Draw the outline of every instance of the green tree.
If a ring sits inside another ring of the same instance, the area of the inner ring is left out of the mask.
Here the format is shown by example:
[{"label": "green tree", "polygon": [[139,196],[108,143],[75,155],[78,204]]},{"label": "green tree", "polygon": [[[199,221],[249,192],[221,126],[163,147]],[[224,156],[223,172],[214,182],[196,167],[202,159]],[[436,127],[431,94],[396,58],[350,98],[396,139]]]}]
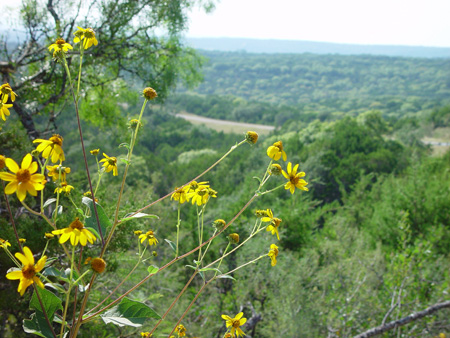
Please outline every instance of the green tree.
[{"label": "green tree", "polygon": [[[143,83],[157,89],[160,101],[165,98],[169,90],[180,80],[188,85],[196,84],[201,78],[198,70],[202,60],[193,50],[184,46],[179,35],[187,26],[187,13],[195,5],[203,6],[207,10],[214,8],[211,0],[192,0],[183,1],[173,0],[112,0],[84,2],[80,0],[68,2],[49,0],[24,0],[20,13],[20,20],[17,24],[21,31],[27,32],[16,41],[12,41],[14,35],[9,32],[2,37],[4,47],[0,52],[0,72],[3,83],[8,82],[21,99],[15,102],[14,107],[30,139],[38,138],[43,132],[50,132],[57,127],[56,121],[64,107],[65,100],[69,93],[67,77],[63,69],[53,61],[47,47],[58,38],[62,38],[71,44],[78,25],[84,28],[90,27],[94,30],[99,41],[99,45],[86,51],[83,58],[83,74],[84,102],[104,100],[108,101],[108,106],[117,106],[126,101],[126,95],[121,78],[129,79],[136,85]],[[102,120],[102,124],[114,124],[117,117],[117,109],[105,109],[97,108],[83,115],[94,123]],[[68,63],[73,65],[78,62],[79,58],[71,58],[69,53]],[[78,53],[75,46],[72,54]]]}]

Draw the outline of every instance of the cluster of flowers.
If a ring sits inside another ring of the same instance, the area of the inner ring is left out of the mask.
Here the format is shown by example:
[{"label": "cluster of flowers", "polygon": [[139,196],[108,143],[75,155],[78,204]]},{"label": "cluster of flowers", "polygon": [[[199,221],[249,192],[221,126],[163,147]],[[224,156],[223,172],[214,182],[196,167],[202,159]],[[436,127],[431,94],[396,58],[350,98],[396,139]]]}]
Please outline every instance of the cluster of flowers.
[{"label": "cluster of flowers", "polygon": [[217,191],[213,190],[209,185],[208,182],[200,182],[192,181],[187,185],[181,188],[176,187],[174,192],[171,196],[171,199],[177,201],[181,204],[188,202],[192,199],[192,204],[196,204],[199,206],[204,205],[208,202],[211,197],[216,198],[217,196]]}]

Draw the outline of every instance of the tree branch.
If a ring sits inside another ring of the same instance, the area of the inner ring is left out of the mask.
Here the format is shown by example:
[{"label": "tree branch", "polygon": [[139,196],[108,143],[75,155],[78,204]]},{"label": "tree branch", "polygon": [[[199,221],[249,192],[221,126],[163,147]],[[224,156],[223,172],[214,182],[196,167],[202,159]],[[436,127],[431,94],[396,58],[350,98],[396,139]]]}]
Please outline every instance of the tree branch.
[{"label": "tree branch", "polygon": [[379,326],[371,329],[358,335],[352,338],[364,338],[376,336],[381,334],[385,332],[396,328],[397,327],[403,326],[411,322],[418,320],[444,308],[450,308],[450,301],[445,301],[447,302],[439,303],[435,304],[422,311],[417,312],[405,317],[398,320],[392,321],[384,325]]}]

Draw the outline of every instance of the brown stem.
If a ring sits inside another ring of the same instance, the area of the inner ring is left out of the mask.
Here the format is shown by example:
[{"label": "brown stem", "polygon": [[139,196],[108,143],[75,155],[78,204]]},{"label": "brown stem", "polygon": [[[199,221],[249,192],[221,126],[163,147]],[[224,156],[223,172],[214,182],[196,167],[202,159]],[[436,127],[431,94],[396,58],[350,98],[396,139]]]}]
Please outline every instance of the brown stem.
[{"label": "brown stem", "polygon": [[[21,245],[19,237],[17,230],[12,213],[9,202],[8,196],[4,193],[6,203],[8,211],[10,218],[11,223],[13,227],[13,228],[16,238],[20,251],[23,253],[22,245]],[[3,192],[5,188],[5,185],[3,181],[2,182]]]},{"label": "brown stem", "polygon": [[[222,230],[215,235],[211,237],[206,241],[200,245],[188,252],[180,256],[175,258],[166,264],[157,271],[159,272],[165,269],[170,266],[177,261],[190,255],[198,250],[213,240],[229,227],[242,213],[253,201],[257,197],[256,193],[244,206],[230,221]],[[155,274],[150,274],[133,287],[126,292],[121,296],[111,303],[106,306],[102,309],[96,312],[90,316],[84,319],[83,322],[85,322],[98,315],[119,302],[130,293],[145,283],[149,279]]]},{"label": "brown stem", "polygon": [[150,337],[153,333],[168,314],[176,303],[177,303],[180,298],[192,281],[197,274],[199,272],[196,270],[191,277],[184,287],[166,311],[161,318],[156,324],[150,333]]},{"label": "brown stem", "polygon": [[205,282],[199,290],[196,295],[187,308],[177,322],[175,326],[170,333],[169,332],[168,338],[172,335],[176,328],[181,322],[190,309],[193,305],[202,292],[205,287],[211,282],[211,280],[206,282]]}]

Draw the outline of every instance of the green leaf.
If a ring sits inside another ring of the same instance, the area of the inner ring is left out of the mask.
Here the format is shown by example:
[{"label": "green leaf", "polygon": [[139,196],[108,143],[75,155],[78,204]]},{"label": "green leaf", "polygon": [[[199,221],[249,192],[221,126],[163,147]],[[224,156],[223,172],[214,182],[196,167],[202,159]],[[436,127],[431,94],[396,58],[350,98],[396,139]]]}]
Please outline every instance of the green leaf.
[{"label": "green leaf", "polygon": [[45,208],[49,205],[55,202],[56,202],[56,198],[50,198],[44,203],[43,208]]},{"label": "green leaf", "polygon": [[176,251],[176,244],[171,241],[167,239],[164,240],[169,244],[169,245],[174,252],[176,253],[177,249]]},{"label": "green leaf", "polygon": [[[45,289],[36,288],[39,290],[39,295],[43,304],[45,310],[51,322],[53,319],[54,313],[58,310],[63,310],[62,303],[61,299],[51,292]],[[30,302],[30,308],[42,313],[42,309],[36,294],[36,292],[34,292]]]},{"label": "green leaf", "polygon": [[221,273],[221,271],[219,269],[215,268],[201,268],[203,269],[198,270],[202,272],[205,271],[215,271],[219,273],[220,275]]},{"label": "green leaf", "polygon": [[126,159],[121,158],[120,160],[124,163],[128,165],[131,163]]},{"label": "green leaf", "polygon": [[[91,216],[86,218],[85,221],[85,227],[89,227],[94,229],[99,233],[98,225],[96,220],[94,208],[92,199],[87,197],[83,197],[82,199],[82,203],[88,206],[90,210],[91,214]],[[106,228],[112,227],[111,226],[111,224],[102,207],[97,202],[96,205],[102,234],[105,235],[106,233]]]},{"label": "green leaf", "polygon": [[101,316],[105,324],[111,323],[120,326],[120,327],[124,326],[141,327],[145,321],[150,318],[161,319],[161,316],[159,315],[152,309],[143,303],[124,298],[120,303],[120,304],[112,308],[103,314]]},{"label": "green leaf", "polygon": [[[136,218],[145,218],[158,219],[160,218],[156,215],[147,214],[143,213],[138,213],[134,214],[128,214],[124,217],[126,218],[121,219],[120,222],[123,223]],[[129,216],[130,215],[132,216]]]},{"label": "green leaf", "polygon": [[186,267],[189,267],[195,270],[198,268],[195,267],[190,265],[186,265]]},{"label": "green leaf", "polygon": [[199,271],[199,274],[204,281],[206,281],[204,273],[205,272]]},{"label": "green leaf", "polygon": [[220,275],[222,276],[217,276],[217,278],[228,279],[237,280],[231,276],[227,275]]},{"label": "green leaf", "polygon": [[152,266],[152,265],[147,268],[149,269],[147,269],[149,274],[156,274],[159,270],[159,268],[155,266]]},{"label": "green leaf", "polygon": [[129,151],[130,147],[128,143],[122,143],[119,145],[119,149],[120,147],[124,147],[128,149]]},{"label": "green leaf", "polygon": [[24,320],[23,323],[23,329],[26,333],[33,334],[34,334],[41,337],[48,338],[54,338],[54,336],[42,312],[36,312],[31,315],[30,320]]},{"label": "green leaf", "polygon": [[[30,320],[23,320],[23,328],[25,332],[37,335],[43,337],[48,338],[52,338],[54,337],[51,329],[48,324],[47,320],[46,320],[41,306],[35,291],[31,299],[30,304],[30,308],[37,311],[31,315]],[[62,301],[56,295],[49,291],[45,289],[37,288],[40,297],[44,308],[50,323],[53,322],[54,315],[57,310],[63,310]]]}]

